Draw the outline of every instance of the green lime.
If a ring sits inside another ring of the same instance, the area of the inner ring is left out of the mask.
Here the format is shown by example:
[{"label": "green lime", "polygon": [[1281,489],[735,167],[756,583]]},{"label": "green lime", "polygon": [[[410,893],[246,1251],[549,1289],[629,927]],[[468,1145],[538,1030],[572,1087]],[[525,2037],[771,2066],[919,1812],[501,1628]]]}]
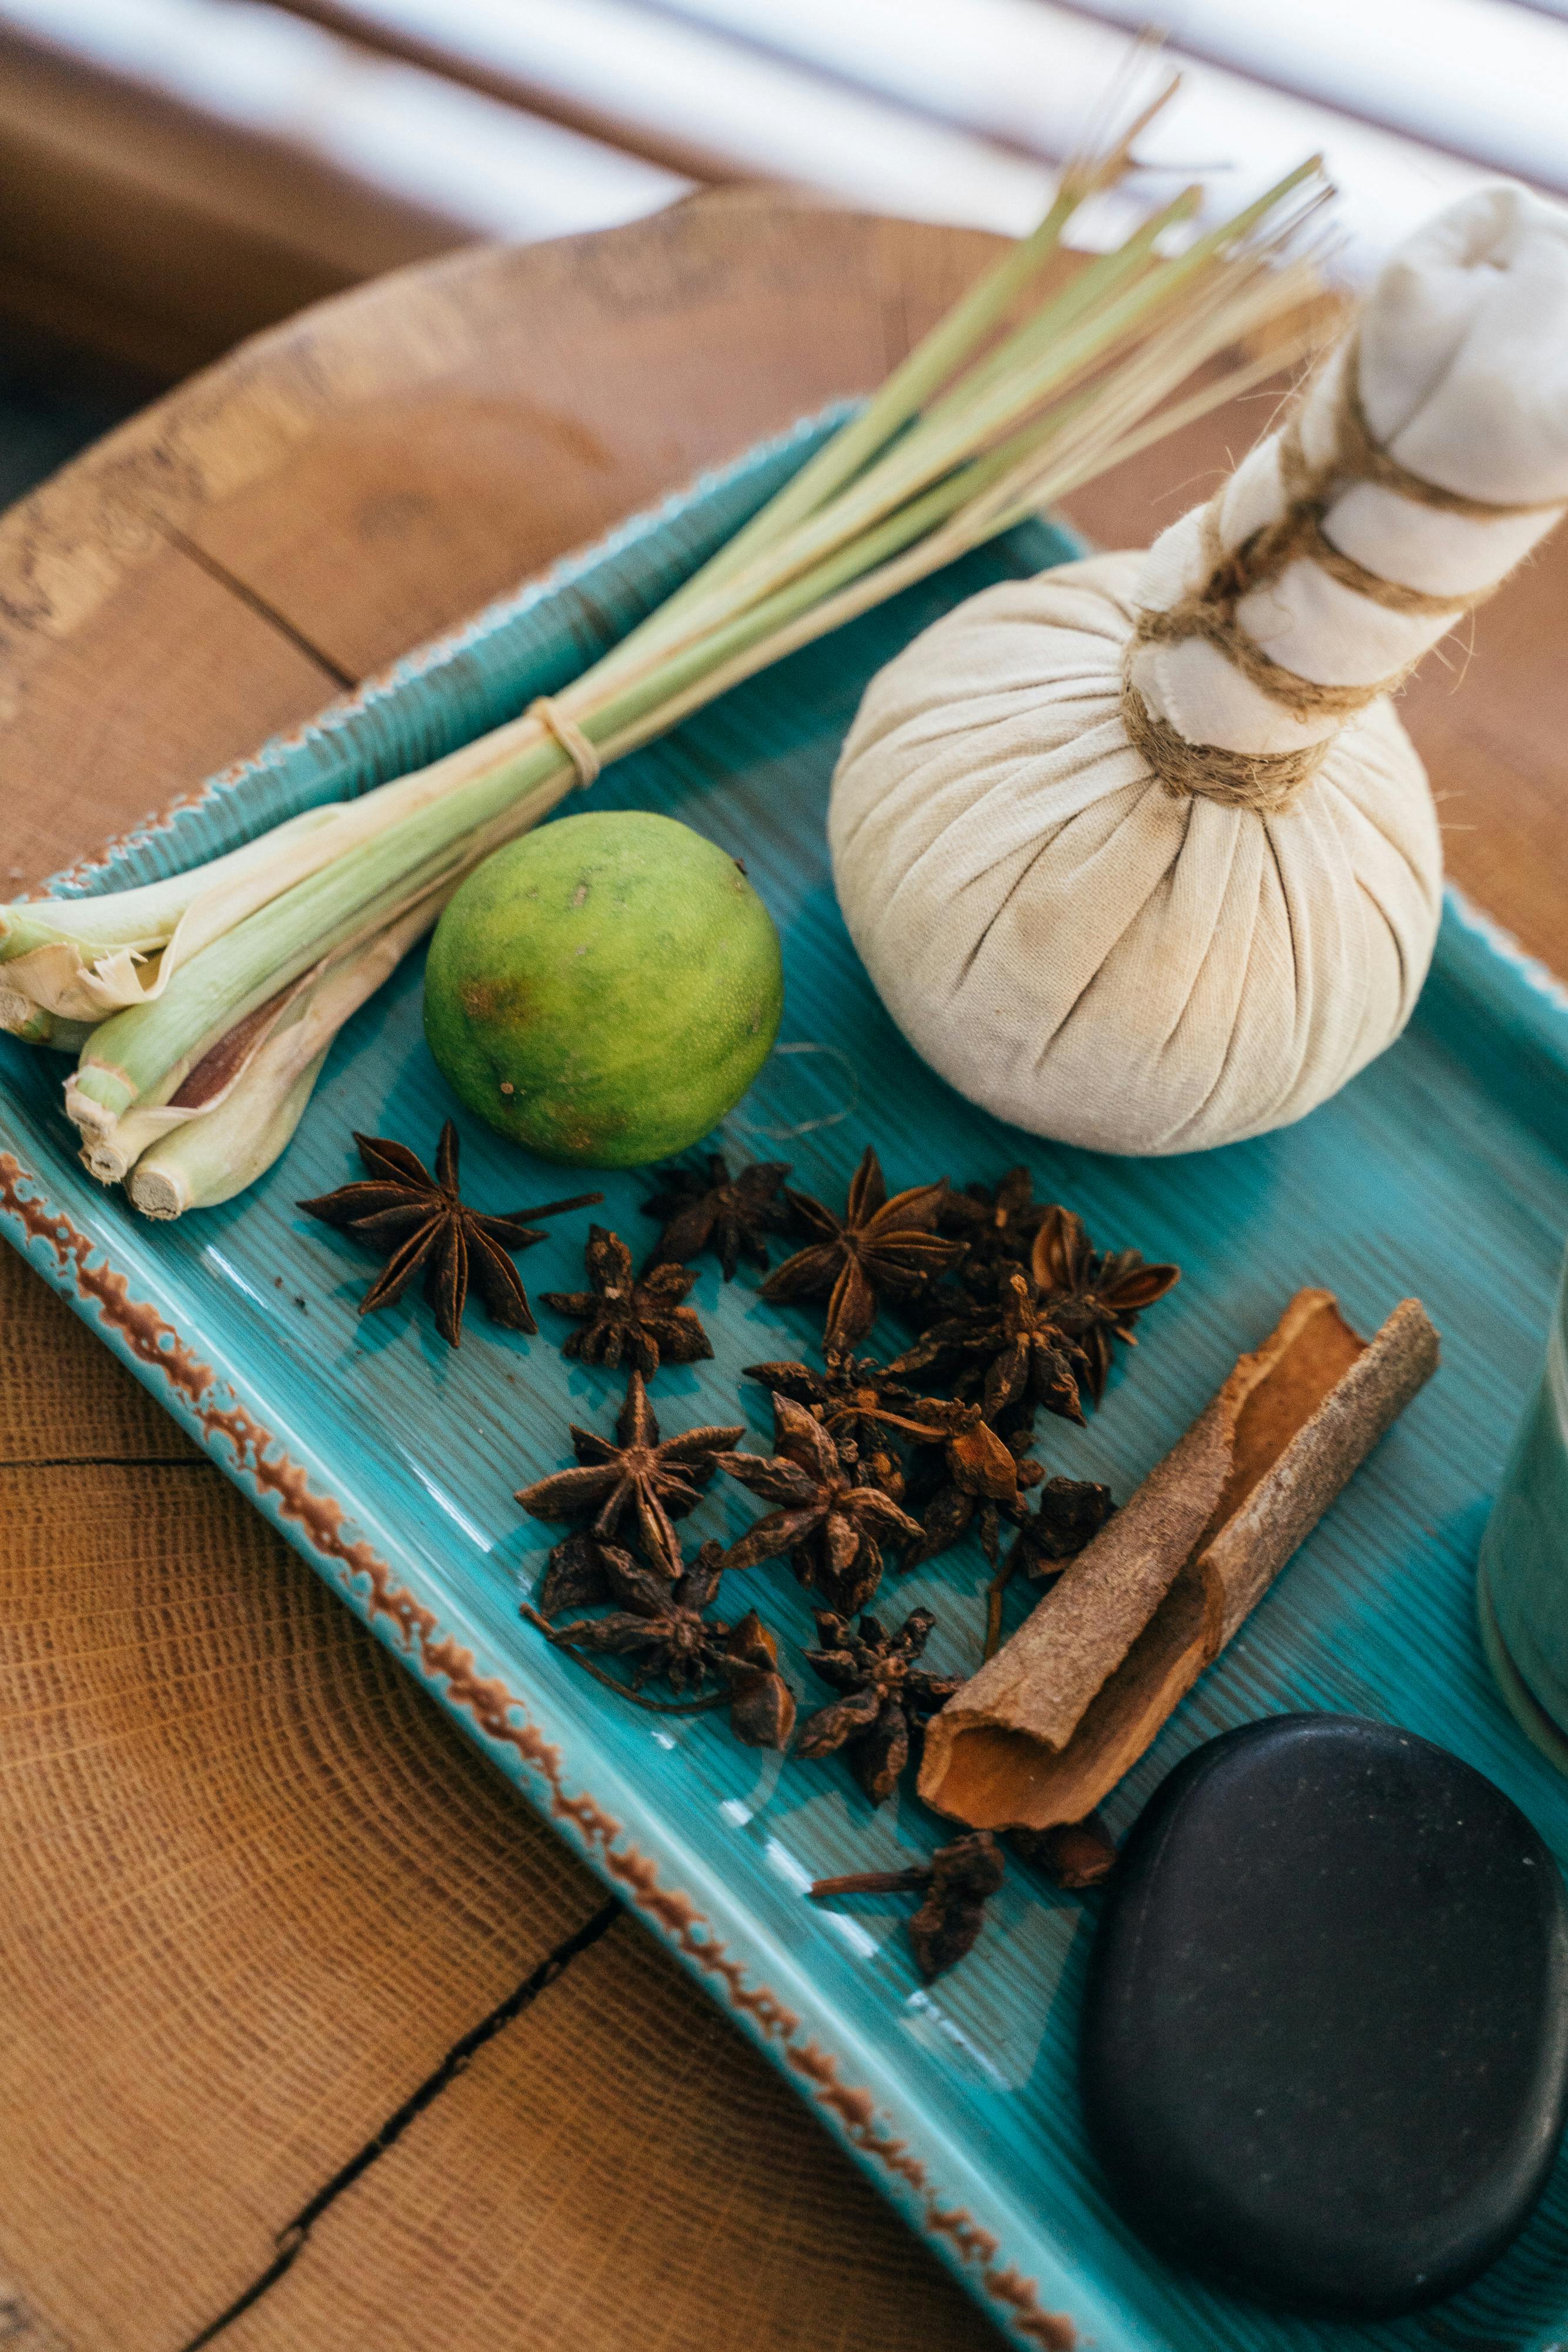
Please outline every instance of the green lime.
[{"label": "green lime", "polygon": [[680,1150],[712,1129],[749,1087],[773,1046],[782,1011],[781,956],[776,927],[737,861],[704,836],[664,816],[629,812],[584,814],[554,822],[496,851],[457,890],[434,929],[425,975],[424,1027],[433,1055],[461,1101],[501,1132],[551,1160],[610,1167],[638,1165]]}]

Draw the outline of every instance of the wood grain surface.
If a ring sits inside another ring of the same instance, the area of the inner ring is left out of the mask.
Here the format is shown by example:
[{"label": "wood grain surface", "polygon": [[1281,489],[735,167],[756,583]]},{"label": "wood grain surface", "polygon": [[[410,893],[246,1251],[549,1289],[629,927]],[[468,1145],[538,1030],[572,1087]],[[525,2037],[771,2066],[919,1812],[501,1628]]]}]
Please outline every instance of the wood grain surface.
[{"label": "wood grain surface", "polygon": [[[178,2352],[273,2269],[278,2272],[221,2338],[237,2350],[454,2347],[954,2347],[992,2341],[989,2327],[749,2046],[467,1747],[424,1696],[19,1261],[0,1251],[0,1762],[10,1791],[0,1965],[0,2112],[6,2116],[0,2262],[26,2328],[83,2352]],[[29,882],[94,848],[586,537],[834,394],[869,386],[979,267],[989,240],[754,193],[704,196],[625,230],[528,249],[474,249],[349,293],[251,343],[104,441],[0,521],[0,861]],[[1441,798],[1453,872],[1538,955],[1558,963],[1568,860],[1556,759],[1568,732],[1568,678],[1557,647],[1568,548],[1555,541],[1476,618],[1474,645],[1427,668],[1404,705]],[[1268,400],[1218,416],[1073,499],[1072,517],[1101,544],[1139,544],[1203,492],[1268,421]]]}]

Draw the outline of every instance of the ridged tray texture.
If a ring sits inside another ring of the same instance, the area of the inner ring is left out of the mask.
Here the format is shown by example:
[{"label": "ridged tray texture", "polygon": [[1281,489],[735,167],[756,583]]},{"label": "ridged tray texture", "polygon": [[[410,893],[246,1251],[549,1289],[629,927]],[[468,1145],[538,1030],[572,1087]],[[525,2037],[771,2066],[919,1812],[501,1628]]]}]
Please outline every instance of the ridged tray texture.
[{"label": "ridged tray texture", "polygon": [[[445,1349],[416,1297],[361,1325],[354,1312],[375,1263],[293,1205],[357,1175],[350,1129],[402,1137],[427,1156],[452,1103],[421,1042],[419,958],[343,1034],[292,1150],[263,1182],[231,1206],[154,1228],[78,1170],[57,1105],[62,1063],[0,1041],[0,1224],[522,1789],[682,1954],[1020,2344],[1064,2342],[1055,2314],[1103,2352],[1355,2346],[1544,2349],[1568,2329],[1564,2170],[1513,2252],[1459,2301],[1407,2322],[1359,2328],[1277,2316],[1204,2289],[1150,2258],[1111,2212],[1083,2139],[1074,2081],[1075,2032],[1092,1910],[1014,1864],[976,1951],[932,1990],[921,1988],[904,1932],[906,1898],[810,1907],[801,1891],[818,1875],[925,1854],[948,1833],[904,1791],[873,1816],[840,1759],[812,1765],[737,1748],[717,1717],[655,1718],[618,1704],[518,1619],[553,1534],[517,1509],[513,1490],[568,1461],[567,1421],[609,1429],[622,1383],[559,1355],[566,1327],[542,1307],[534,1340],[470,1318],[460,1354]],[[823,817],[834,754],[870,674],[959,598],[1073,552],[1064,534],[1032,525],[736,692],[567,805],[661,809],[740,854],[785,939],[788,1044],[837,1050],[779,1055],[721,1135],[738,1156],[788,1157],[803,1189],[837,1201],[866,1140],[875,1141],[892,1182],[988,1177],[1027,1160],[1040,1196],[1077,1207],[1101,1248],[1131,1244],[1186,1269],[1084,1432],[1041,1424],[1049,1469],[1131,1491],[1302,1283],[1329,1284],[1365,1333],[1406,1294],[1422,1297],[1444,1337],[1443,1368],[1109,1804],[1119,1833],[1180,1756],[1219,1729],[1291,1708],[1346,1708],[1446,1743],[1499,1782],[1568,1855],[1568,1790],[1516,1730],[1487,1677],[1473,1622],[1473,1564],[1512,1428],[1535,1378],[1568,1209],[1568,1011],[1480,920],[1450,904],[1432,978],[1407,1036],[1332,1103],[1290,1131],[1204,1156],[1139,1163],[1052,1148],[974,1110],[927,1071],[893,1029],[847,940],[830,884]],[[674,500],[211,786],[197,803],[74,880],[83,889],[152,878],[430,759],[568,680],[724,537],[814,446],[819,421]],[[810,1310],[768,1310],[706,1259],[693,1298],[716,1342],[713,1363],[660,1372],[653,1394],[664,1430],[746,1416],[748,1445],[766,1448],[767,1406],[740,1367],[810,1350],[820,1325]],[[965,1669],[977,1657],[985,1566],[973,1545],[883,1588],[883,1614],[935,1608],[934,1665]],[[465,1192],[497,1210],[560,1192],[562,1177],[461,1118]],[[781,1634],[802,1708],[826,1699],[799,1655],[811,1630],[806,1600],[781,1562],[726,1586],[729,1615],[753,1601]],[[580,1216],[520,1262],[530,1294],[580,1285]],[[640,1250],[653,1238],[639,1177],[606,1177],[604,1217]],[[759,1507],[718,1481],[690,1531],[732,1538]],[[779,1143],[766,1130],[824,1118],[859,1089],[850,1116]]]}]

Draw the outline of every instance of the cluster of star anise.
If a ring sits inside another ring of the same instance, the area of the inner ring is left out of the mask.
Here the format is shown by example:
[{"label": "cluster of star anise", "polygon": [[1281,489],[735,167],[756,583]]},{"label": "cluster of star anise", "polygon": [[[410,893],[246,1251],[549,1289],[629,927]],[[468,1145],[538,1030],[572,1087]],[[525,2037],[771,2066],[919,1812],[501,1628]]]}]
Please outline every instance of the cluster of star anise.
[{"label": "cluster of star anise", "polygon": [[[1134,1320],[1178,1279],[1176,1266],[1146,1265],[1136,1251],[1096,1254],[1075,1213],[1034,1201],[1029,1171],[1015,1168],[994,1187],[929,1182],[890,1197],[875,1153],[868,1150],[852,1183],[843,1214],[788,1189],[782,1198],[808,1244],[767,1276],[761,1296],[779,1303],[826,1298],[821,1370],[794,1360],[748,1368],[775,1398],[775,1457],[768,1481],[746,1481],[779,1507],[745,1542],[789,1553],[799,1577],[845,1614],[865,1607],[878,1588],[889,1536],[902,1537],[900,1566],[914,1567],[976,1531],[996,1573],[988,1611],[987,1654],[999,1640],[1003,1589],[1011,1575],[1051,1576],[1097,1532],[1112,1508],[1107,1490],[1093,1484],[1051,1478],[1031,1451],[1040,1410],[1078,1423],[1103,1394],[1115,1343],[1134,1344]],[[895,1309],[917,1335],[886,1364],[852,1353],[884,1306]],[[879,1541],[862,1505],[855,1516],[831,1503],[834,1487],[876,1490],[899,1507],[902,1520],[881,1514]],[[837,1461],[806,1461],[798,1418],[785,1416],[779,1400],[805,1409],[830,1438]],[[817,1475],[825,1515],[796,1540],[806,1473]],[[1004,1565],[1000,1559],[1003,1526],[1019,1531]],[[768,1169],[771,1202],[782,1172]]]},{"label": "cluster of star anise", "polygon": [[[697,1276],[685,1261],[711,1246],[732,1279],[740,1257],[768,1265],[767,1234],[784,1222],[774,1198],[789,1169],[779,1164],[745,1169],[734,1179],[716,1154],[702,1167],[666,1168],[648,1207],[663,1223],[661,1237],[640,1273],[622,1236],[592,1224],[585,1249],[586,1291],[542,1294],[544,1304],[575,1322],[562,1352],[585,1363],[629,1371],[613,1441],[577,1425],[570,1430],[578,1465],[533,1483],[517,1497],[537,1517],[570,1523],[573,1531],[553,1549],[536,1605],[524,1600],[522,1612],[590,1672],[640,1706],[672,1714],[728,1706],[731,1729],[747,1745],[782,1748],[794,1727],[795,1700],[778,1668],[778,1642],[752,1610],[734,1623],[711,1613],[728,1560],[717,1542],[705,1541],[688,1561],[676,1523],[693,1511],[718,1469],[730,1465],[742,1425],[695,1427],[662,1441],[645,1385],[662,1366],[710,1359],[714,1350],[696,1312],[684,1303]],[[608,1614],[557,1625],[555,1617],[607,1603]],[[603,1656],[623,1660],[632,1669],[627,1681],[595,1663]],[[649,1698],[643,1686],[657,1677],[674,1694],[669,1702]]]},{"label": "cluster of star anise", "polygon": [[[716,1614],[724,1576],[782,1559],[817,1599],[818,1645],[805,1661],[835,1696],[800,1725],[794,1753],[807,1760],[841,1754],[873,1807],[890,1798],[929,1720],[963,1679],[926,1669],[922,1657],[936,1621],[925,1608],[886,1625],[868,1612],[889,1564],[909,1569],[976,1530],[994,1568],[986,1651],[999,1638],[1003,1588],[1010,1575],[1053,1576],[1103,1527],[1113,1507],[1105,1487],[1047,1475],[1030,1451],[1040,1410],[1078,1423],[1103,1393],[1116,1342],[1133,1344],[1134,1319],[1178,1278],[1174,1265],[1146,1265],[1135,1251],[1097,1254],[1071,1212],[1034,1202],[1028,1171],[1013,1170],[994,1187],[930,1182],[890,1195],[874,1151],[866,1150],[841,1213],[788,1187],[780,1162],[732,1170],[718,1157],[663,1170],[646,1207],[662,1230],[640,1273],[620,1236],[592,1226],[586,1252],[590,1290],[544,1297],[577,1323],[565,1352],[630,1374],[614,1440],[574,1427],[577,1465],[536,1482],[517,1497],[536,1516],[570,1524],[528,1616],[585,1668],[640,1704],[678,1713],[727,1705],[734,1731],[749,1744],[783,1748],[794,1730],[795,1701],[779,1671],[777,1643],[752,1610],[735,1622]],[[739,1425],[698,1427],[662,1440],[644,1384],[661,1366],[713,1353],[686,1297],[695,1278],[688,1261],[710,1249],[729,1281],[744,1262],[761,1270],[766,1301],[823,1304],[821,1361],[775,1360],[746,1369],[771,1400],[772,1452],[738,1452]],[[985,1834],[960,1840],[896,1882],[925,1895],[910,1927],[922,1972],[935,1974],[967,1951],[1003,1871],[999,1848]],[[767,1507],[727,1551],[708,1541],[688,1561],[678,1527],[719,1473],[740,1483]],[[1109,1863],[1086,1829],[1071,1854],[1040,1846],[1025,1857],[1067,1884],[1088,1885]],[[854,1352],[886,1309],[903,1318],[906,1344],[886,1362]],[[883,1879],[861,1875],[812,1889],[822,1895],[882,1890]],[[803,1244],[768,1272],[772,1237],[792,1227]],[[653,1701],[643,1686],[657,1677],[673,1696]],[[1005,1563],[999,1559],[1005,1526],[1016,1531]]]},{"label": "cluster of star anise", "polygon": [[[613,1441],[574,1425],[570,1432],[579,1466],[553,1474],[520,1491],[516,1498],[538,1518],[574,1523],[574,1532],[553,1549],[536,1607],[525,1601],[522,1612],[601,1678],[640,1705],[664,1712],[694,1712],[728,1702],[732,1731],[747,1745],[783,1748],[793,1727],[796,1702],[778,1670],[776,1640],[752,1610],[735,1624],[709,1615],[727,1560],[717,1542],[706,1541],[688,1562],[675,1522],[692,1513],[718,1469],[739,1458],[727,1452],[743,1433],[741,1424],[697,1427],[662,1441],[641,1369],[632,1365]],[[601,1654],[627,1659],[634,1669],[629,1685],[604,1673],[591,1662]],[[612,1603],[611,1614],[557,1627],[550,1620],[566,1611]],[[645,1698],[642,1685],[657,1675],[675,1696],[668,1704]]]},{"label": "cluster of star anise", "polygon": [[[1030,1452],[1040,1410],[1079,1424],[1103,1396],[1116,1342],[1134,1346],[1135,1318],[1174,1286],[1180,1271],[1173,1265],[1148,1265],[1135,1250],[1095,1253],[1079,1216],[1060,1205],[1035,1202],[1029,1171],[1020,1166],[990,1187],[978,1183],[945,1191],[937,1211],[937,1230],[961,1242],[962,1256],[911,1304],[919,1336],[888,1367],[894,1378],[938,1381],[960,1402],[974,1402],[1015,1467],[1012,1482],[998,1459],[988,1488],[950,1474],[927,1456],[908,1499],[920,1515],[925,1536],[919,1557],[931,1557],[975,1526],[996,1572],[990,1591],[986,1654],[999,1641],[1003,1589],[1016,1572],[1036,1580],[1053,1575],[1099,1531],[1113,1509],[1109,1492],[1099,1485],[1046,1476]],[[1007,1559],[998,1566],[1002,1522],[1019,1530]],[[1027,1496],[1040,1488],[1032,1512]]]}]

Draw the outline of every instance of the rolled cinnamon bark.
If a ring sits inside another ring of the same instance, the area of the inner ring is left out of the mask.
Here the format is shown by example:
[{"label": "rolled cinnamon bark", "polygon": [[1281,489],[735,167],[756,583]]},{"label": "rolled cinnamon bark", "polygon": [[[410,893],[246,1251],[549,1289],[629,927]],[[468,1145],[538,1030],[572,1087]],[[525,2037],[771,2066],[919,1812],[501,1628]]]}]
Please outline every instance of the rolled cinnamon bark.
[{"label": "rolled cinnamon bark", "polygon": [[1328,1290],[1300,1291],[1262,1348],[1243,1357],[1209,1406],[1000,1650],[928,1725],[919,1784],[921,1796],[937,1811],[976,1827],[1045,1827],[1082,1819],[1121,1779],[1202,1671],[1217,1655],[1384,1432],[1437,1366],[1438,1338],[1418,1300],[1404,1300],[1368,1344],[1353,1332]]}]

